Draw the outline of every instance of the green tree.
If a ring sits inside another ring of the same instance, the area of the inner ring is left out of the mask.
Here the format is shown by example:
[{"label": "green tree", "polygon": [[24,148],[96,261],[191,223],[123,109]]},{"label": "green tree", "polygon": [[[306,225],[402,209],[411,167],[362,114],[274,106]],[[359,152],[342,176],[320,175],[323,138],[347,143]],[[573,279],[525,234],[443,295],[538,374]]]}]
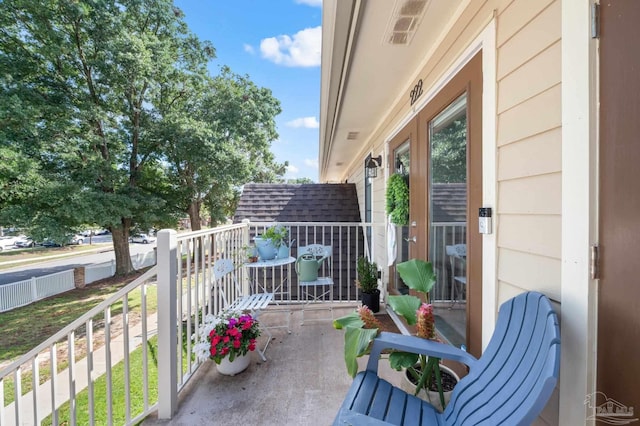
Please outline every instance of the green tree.
[{"label": "green tree", "polygon": [[[175,186],[175,198],[177,206],[189,215],[192,230],[200,230],[200,217],[203,205],[207,206],[214,224],[224,220],[237,197],[237,187],[256,177],[265,180],[266,170],[280,176],[284,173],[284,165],[276,164],[269,150],[270,143],[278,137],[275,127],[275,116],[281,112],[279,101],[274,97],[269,89],[257,87],[248,77],[235,74],[227,67],[223,67],[219,75],[214,78],[198,78],[185,74],[183,79],[168,81],[162,91],[163,95],[158,102],[160,113],[164,119],[161,139],[166,142],[165,151],[170,180]],[[189,96],[176,96],[186,92]],[[167,96],[166,92],[177,95]]]},{"label": "green tree", "polygon": [[[0,138],[0,147],[15,156],[0,184],[13,187],[14,193],[0,202],[11,204],[2,212],[29,227],[45,229],[56,223],[68,230],[83,223],[92,223],[109,228],[113,235],[117,274],[126,274],[132,270],[128,243],[129,229],[171,220],[176,213],[163,197],[170,189],[162,167],[164,141],[157,138],[162,120],[152,102],[161,94],[162,83],[187,73],[202,74],[214,52],[210,44],[199,40],[189,32],[180,12],[169,0],[73,1],[3,0],[0,10]],[[22,167],[29,171],[23,179],[15,175]]]},{"label": "green tree", "polygon": [[467,124],[466,115],[463,115],[438,131],[432,136],[431,147],[433,174],[433,183],[462,183],[466,182],[466,136]]}]

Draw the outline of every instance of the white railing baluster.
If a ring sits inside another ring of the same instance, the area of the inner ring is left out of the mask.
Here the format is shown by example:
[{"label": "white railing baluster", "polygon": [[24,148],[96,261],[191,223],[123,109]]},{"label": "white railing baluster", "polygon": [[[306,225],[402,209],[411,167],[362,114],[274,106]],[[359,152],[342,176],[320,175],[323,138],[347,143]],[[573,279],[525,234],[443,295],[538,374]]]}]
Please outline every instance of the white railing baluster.
[{"label": "white railing baluster", "polygon": [[105,356],[106,378],[107,393],[106,397],[107,407],[107,420],[109,424],[113,424],[113,409],[112,378],[111,347],[111,307],[109,306],[104,310],[105,332]]},{"label": "white railing baluster", "polygon": [[89,423],[94,426],[95,422],[95,414],[94,391],[94,368],[93,337],[93,319],[91,318],[86,321],[85,326],[87,353],[86,357],[87,375],[87,385],[88,407]]},{"label": "white railing baluster", "polygon": [[142,329],[141,338],[141,344],[143,368],[143,404],[145,413],[148,409],[149,405],[149,390],[148,367],[148,322],[147,315],[148,317],[147,306],[147,284],[145,283],[140,286],[141,300],[141,325]]},{"label": "white railing baluster", "polygon": [[[33,410],[33,418],[35,423],[38,424],[39,423],[38,410],[39,403],[38,402],[39,376],[39,363],[38,354],[33,358],[32,365],[32,388]],[[4,399],[0,396],[0,404],[4,405]],[[0,418],[0,425],[4,423],[2,421]]]},{"label": "white railing baluster", "polygon": [[[50,347],[50,378],[51,402],[52,420],[52,424],[57,425],[59,422],[56,397],[57,387],[56,385],[57,381],[57,343],[53,342]],[[19,424],[18,422],[15,424]]]},{"label": "white railing baluster", "polygon": [[130,366],[129,334],[129,316],[128,295],[124,295],[122,303],[123,350],[124,360],[124,380],[125,402],[125,418],[127,423],[129,423],[131,416],[131,411]]},{"label": "white railing baluster", "polygon": [[77,408],[76,403],[76,392],[75,385],[76,381],[75,368],[75,334],[73,331],[68,334],[67,341],[67,354],[69,361],[68,371],[69,375],[69,421],[72,426],[76,425],[76,412]]},{"label": "white railing baluster", "polygon": [[[15,402],[14,406],[15,408],[15,414],[16,424],[20,425],[21,421],[21,415],[22,395],[21,372],[21,366],[15,370],[14,375],[14,398]],[[1,402],[4,404],[4,401]]]}]

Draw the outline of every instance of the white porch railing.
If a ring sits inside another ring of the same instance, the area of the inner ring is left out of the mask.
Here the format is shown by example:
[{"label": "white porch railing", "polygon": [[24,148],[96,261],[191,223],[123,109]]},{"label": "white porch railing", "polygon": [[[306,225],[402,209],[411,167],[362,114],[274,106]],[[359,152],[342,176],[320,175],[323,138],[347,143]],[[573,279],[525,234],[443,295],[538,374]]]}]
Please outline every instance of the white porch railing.
[{"label": "white porch railing", "polygon": [[[170,230],[158,232],[157,265],[53,336],[0,371],[0,425],[39,424],[46,419],[54,424],[135,424],[157,409],[159,418],[171,418],[177,407],[178,395],[200,365],[191,355],[191,336],[205,313],[217,313],[221,306],[218,298],[211,294],[211,268],[216,258],[232,258],[239,268],[238,273],[244,285],[248,287],[248,278],[242,264],[244,260],[243,247],[250,242],[250,237],[270,224],[243,223],[183,234]],[[314,242],[333,246],[334,300],[324,300],[329,303],[356,301],[360,296],[355,284],[355,259],[368,252],[365,231],[368,226],[380,227],[372,235],[383,234],[384,225],[353,223],[282,223],[289,228],[296,247]],[[297,279],[293,271],[290,276],[285,268],[269,268],[258,277],[270,290],[279,287],[283,289],[278,295],[278,304],[298,304]],[[228,298],[232,299],[236,295],[229,289]]]}]

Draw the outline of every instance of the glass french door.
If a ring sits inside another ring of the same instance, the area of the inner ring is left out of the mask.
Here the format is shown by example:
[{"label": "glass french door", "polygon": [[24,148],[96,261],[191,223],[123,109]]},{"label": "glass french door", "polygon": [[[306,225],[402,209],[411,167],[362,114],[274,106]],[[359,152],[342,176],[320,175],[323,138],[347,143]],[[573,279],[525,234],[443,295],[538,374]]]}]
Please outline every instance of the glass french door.
[{"label": "glass french door", "polygon": [[450,343],[458,347],[466,344],[467,266],[467,140],[467,94],[462,94],[426,124],[428,128],[428,197],[429,259],[433,266],[437,281],[430,294],[430,300],[433,304],[438,331]]}]

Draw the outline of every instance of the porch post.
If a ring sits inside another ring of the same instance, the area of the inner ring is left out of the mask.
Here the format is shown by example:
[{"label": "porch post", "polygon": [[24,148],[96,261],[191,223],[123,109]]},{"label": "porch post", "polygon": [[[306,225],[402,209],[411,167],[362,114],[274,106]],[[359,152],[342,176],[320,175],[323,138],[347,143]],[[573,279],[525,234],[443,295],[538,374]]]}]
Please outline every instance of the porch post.
[{"label": "porch post", "polygon": [[[250,273],[247,268],[240,268],[241,276],[242,288],[243,294],[250,294]],[[251,244],[250,237],[250,232],[251,224],[250,219],[243,219],[242,222],[245,226],[242,232],[243,246],[247,247]],[[242,261],[246,263],[246,259],[243,258]]]},{"label": "porch post", "polygon": [[157,300],[158,308],[157,312],[158,348],[158,419],[170,419],[177,409],[177,376],[178,372],[177,353],[177,236],[176,230],[164,229],[158,232],[157,248],[158,282]]}]

